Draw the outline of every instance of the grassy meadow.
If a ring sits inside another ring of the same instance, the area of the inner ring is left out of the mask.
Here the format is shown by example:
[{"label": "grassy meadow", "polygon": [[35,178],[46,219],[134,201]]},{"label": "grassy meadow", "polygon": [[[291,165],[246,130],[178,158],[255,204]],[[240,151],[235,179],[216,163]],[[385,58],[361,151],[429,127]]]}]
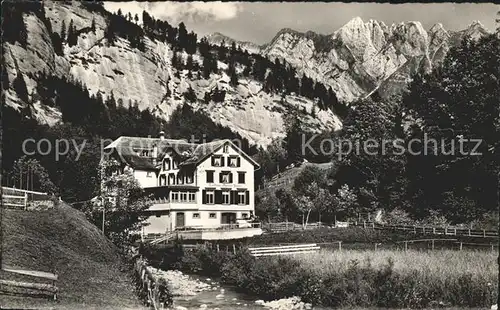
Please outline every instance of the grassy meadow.
[{"label": "grassy meadow", "polygon": [[393,271],[399,274],[410,274],[414,272],[424,275],[426,280],[443,281],[465,275],[471,275],[473,279],[484,281],[493,285],[498,284],[498,266],[497,264],[498,252],[482,251],[457,251],[451,250],[429,251],[400,251],[388,250],[366,251],[351,250],[335,251],[322,250],[322,251],[305,255],[296,255],[289,257],[300,263],[301,267],[319,276],[325,273],[337,272],[340,270],[347,270],[355,261],[362,266],[369,266],[374,269],[379,270],[387,266],[389,259],[393,262]]},{"label": "grassy meadow", "polygon": [[436,250],[432,251],[400,250],[349,250],[333,251],[324,249],[317,253],[288,256],[276,256],[253,258],[244,249],[235,254],[223,251],[217,252],[208,247],[199,246],[193,250],[176,252],[172,249],[163,251],[154,251],[154,256],[149,257],[152,264],[164,269],[179,269],[184,271],[219,278],[224,284],[233,286],[243,292],[252,294],[261,299],[270,300],[298,296],[304,301],[320,307],[349,308],[445,308],[488,308],[495,303],[498,287],[498,267],[497,262],[498,252],[484,251],[472,251]]}]

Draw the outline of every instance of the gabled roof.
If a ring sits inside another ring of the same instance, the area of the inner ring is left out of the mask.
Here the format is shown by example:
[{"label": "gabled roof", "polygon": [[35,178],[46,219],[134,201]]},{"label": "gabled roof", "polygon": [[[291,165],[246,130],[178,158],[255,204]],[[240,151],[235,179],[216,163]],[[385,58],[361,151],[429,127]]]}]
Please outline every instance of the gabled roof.
[{"label": "gabled roof", "polygon": [[228,139],[199,144],[189,143],[185,140],[136,137],[122,136],[117,139],[103,149],[115,149],[118,156],[130,166],[135,169],[148,170],[155,170],[159,168],[160,164],[154,162],[152,157],[145,157],[137,155],[144,150],[152,151],[155,146],[157,147],[157,157],[160,161],[170,149],[181,158],[180,166],[196,165],[221,148],[224,144],[228,143],[234,147],[238,153],[251,162],[254,166],[259,167],[257,163]]},{"label": "gabled roof", "polygon": [[198,164],[217,151],[225,144],[229,144],[242,156],[249,161],[256,167],[260,167],[260,165],[256,162],[254,160],[238,147],[230,140],[224,139],[225,140],[220,140],[202,144],[199,144],[193,153],[193,156],[187,160],[181,163],[181,165]]}]

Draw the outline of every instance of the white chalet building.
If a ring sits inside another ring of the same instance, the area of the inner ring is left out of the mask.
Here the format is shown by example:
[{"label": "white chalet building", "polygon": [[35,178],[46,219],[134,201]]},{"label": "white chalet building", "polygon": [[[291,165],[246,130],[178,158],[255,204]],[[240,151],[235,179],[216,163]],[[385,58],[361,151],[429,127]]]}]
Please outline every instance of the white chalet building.
[{"label": "white chalet building", "polygon": [[259,168],[258,164],[233,143],[229,140],[222,140],[213,142],[198,144],[189,143],[184,140],[166,139],[162,131],[159,138],[130,137],[124,136],[118,138],[105,148],[112,158],[117,159],[122,165],[120,170],[130,169],[142,188],[154,197],[154,203],[148,210],[148,224],[143,231],[143,235],[152,234],[163,234],[177,229],[196,228],[214,228],[235,224],[237,220],[251,217],[254,213],[254,171]]}]

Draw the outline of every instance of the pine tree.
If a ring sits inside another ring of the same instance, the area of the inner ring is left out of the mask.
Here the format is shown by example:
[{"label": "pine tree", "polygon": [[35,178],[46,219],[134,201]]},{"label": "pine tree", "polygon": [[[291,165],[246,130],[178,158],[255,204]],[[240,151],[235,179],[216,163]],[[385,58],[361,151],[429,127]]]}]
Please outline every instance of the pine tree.
[{"label": "pine tree", "polygon": [[2,68],[1,73],[2,71],[2,90],[7,90],[9,87],[9,79],[7,71],[3,66],[3,61],[2,64]]},{"label": "pine tree", "polygon": [[207,79],[210,77],[211,71],[211,67],[210,69],[211,64],[211,60],[209,56],[207,55],[203,60],[203,76],[206,80]]},{"label": "pine tree", "polygon": [[63,20],[62,23],[60,35],[62,41],[64,42],[66,39],[66,29],[65,20]]},{"label": "pine tree", "polygon": [[91,30],[95,35],[96,29],[95,18],[93,17],[91,25]]},{"label": "pine tree", "polygon": [[73,23],[73,20],[71,19],[68,29],[67,41],[69,46],[73,46],[77,44],[78,37],[76,31],[75,27]]},{"label": "pine tree", "polygon": [[122,17],[122,13],[121,9],[118,9],[117,14],[118,16]]},{"label": "pine tree", "polygon": [[137,12],[134,17],[134,20],[136,24],[138,23],[139,19]]},{"label": "pine tree", "polygon": [[17,94],[20,99],[25,103],[28,103],[29,100],[28,95],[27,87],[24,79],[22,73],[18,72],[16,77],[13,82],[13,88]]},{"label": "pine tree", "polygon": [[178,42],[179,40],[179,44],[182,48],[186,48],[187,38],[188,33],[186,27],[182,21],[179,25],[179,31],[177,37]]},{"label": "pine tree", "polygon": [[236,71],[235,65],[233,61],[231,61],[228,68],[228,74],[230,77],[230,85],[235,86],[239,85],[238,84],[238,77]]}]

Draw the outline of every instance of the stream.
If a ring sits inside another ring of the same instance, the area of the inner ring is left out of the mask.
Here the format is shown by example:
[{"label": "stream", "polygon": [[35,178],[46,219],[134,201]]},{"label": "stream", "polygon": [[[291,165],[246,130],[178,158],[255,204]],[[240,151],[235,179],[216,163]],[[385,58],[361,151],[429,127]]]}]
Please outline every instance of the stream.
[{"label": "stream", "polygon": [[[166,279],[174,296],[172,309],[178,310],[195,309],[203,309],[236,310],[240,309],[255,310],[302,310],[313,309],[310,305],[302,303],[298,298],[283,299],[269,302],[265,302],[254,296],[238,292],[233,287],[225,285],[221,285],[218,280],[196,275],[187,275],[175,270],[162,270],[149,267],[156,276],[162,277]],[[321,309],[313,307],[317,310]]]},{"label": "stream", "polygon": [[204,308],[209,309],[213,309],[217,308],[221,310],[238,309],[249,309],[254,310],[258,309],[261,310],[265,309],[263,306],[254,304],[258,298],[253,297],[245,294],[236,292],[234,288],[226,286],[219,287],[219,283],[208,278],[194,275],[188,276],[195,281],[212,284],[210,288],[202,291],[193,296],[174,296],[174,310],[180,306],[189,309],[200,309]]}]

